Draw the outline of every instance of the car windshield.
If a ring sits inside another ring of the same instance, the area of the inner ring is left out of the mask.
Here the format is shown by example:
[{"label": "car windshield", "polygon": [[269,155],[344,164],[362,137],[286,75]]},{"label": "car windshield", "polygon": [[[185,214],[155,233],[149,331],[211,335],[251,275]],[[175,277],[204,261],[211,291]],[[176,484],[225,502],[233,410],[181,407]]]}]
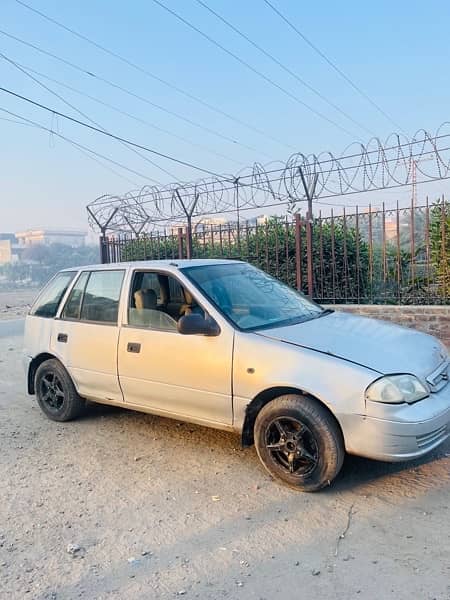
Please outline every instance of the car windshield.
[{"label": "car windshield", "polygon": [[250,331],[267,328],[278,327],[306,321],[316,318],[324,313],[323,309],[298,292],[251,265],[244,263],[237,262],[230,264],[215,264],[203,266],[187,267],[181,270],[217,307],[220,311],[242,330]]}]

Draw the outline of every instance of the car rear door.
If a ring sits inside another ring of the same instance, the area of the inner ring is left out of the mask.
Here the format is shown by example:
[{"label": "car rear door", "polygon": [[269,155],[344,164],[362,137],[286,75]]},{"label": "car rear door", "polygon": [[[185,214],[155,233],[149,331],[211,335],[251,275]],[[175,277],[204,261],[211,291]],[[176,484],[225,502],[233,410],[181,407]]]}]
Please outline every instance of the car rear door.
[{"label": "car rear door", "polygon": [[105,269],[103,270],[82,271],[76,281],[59,316],[54,322],[51,341],[51,350],[61,361],[69,372],[81,396],[101,401],[123,402],[123,398],[119,383],[117,369],[117,350],[119,334],[118,317],[119,302],[125,273],[125,269]]}]

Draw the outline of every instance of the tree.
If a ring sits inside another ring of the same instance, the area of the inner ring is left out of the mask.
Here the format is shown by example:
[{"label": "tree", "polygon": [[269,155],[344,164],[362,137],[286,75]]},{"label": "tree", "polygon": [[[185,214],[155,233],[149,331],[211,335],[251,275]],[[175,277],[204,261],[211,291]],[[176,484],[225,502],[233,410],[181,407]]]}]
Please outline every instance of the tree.
[{"label": "tree", "polygon": [[445,302],[450,302],[450,202],[443,201],[434,205],[430,211],[430,230],[431,262],[436,275],[437,291],[439,296],[443,298]]},{"label": "tree", "polygon": [[51,247],[43,244],[33,244],[25,249],[22,255],[22,260],[26,262],[35,262],[41,265],[48,264],[52,254]]},{"label": "tree", "polygon": [[[293,223],[274,217],[256,226],[243,223],[239,229],[234,225],[206,228],[193,234],[193,255],[197,258],[238,258],[247,261],[296,288],[296,243],[295,228]],[[348,225],[341,218],[333,221],[315,220],[313,228],[314,297],[332,301],[359,300],[370,293],[368,281],[368,245],[354,227]],[[142,237],[125,243],[122,248],[121,260],[136,260],[178,257],[178,241],[176,236]],[[302,291],[307,292],[306,272],[307,264],[305,229],[302,227],[301,261]]]},{"label": "tree", "polygon": [[12,263],[4,266],[1,271],[8,281],[18,282],[26,280],[31,281],[40,285],[44,283],[58,271],[65,268],[97,263],[99,262],[99,251],[97,246],[82,246],[74,248],[66,244],[56,244],[46,245],[40,244],[32,245],[23,252],[22,261],[17,263]]}]

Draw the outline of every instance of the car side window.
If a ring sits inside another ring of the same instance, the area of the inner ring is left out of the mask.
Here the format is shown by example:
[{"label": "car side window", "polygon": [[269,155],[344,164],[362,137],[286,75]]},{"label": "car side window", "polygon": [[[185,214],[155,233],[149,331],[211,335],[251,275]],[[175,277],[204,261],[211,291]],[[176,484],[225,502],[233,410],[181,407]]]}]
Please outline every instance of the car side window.
[{"label": "car side window", "polygon": [[157,304],[161,304],[163,302],[162,298],[161,289],[157,274],[152,272],[143,272],[142,275],[142,280],[140,285],[141,289],[147,290],[151,289],[155,292],[157,300]]},{"label": "car side window", "polygon": [[30,315],[51,318],[55,317],[60,303],[70,284],[76,275],[76,271],[70,272],[62,272],[56,275],[47,285],[38,297],[30,311]]},{"label": "car side window", "polygon": [[151,329],[170,331],[177,331],[177,321],[183,316],[192,312],[196,312],[204,315],[204,312],[191,295],[174,277],[161,273],[136,271],[134,274],[129,301],[128,314],[128,324],[132,326],[147,327]]},{"label": "car side window", "polygon": [[61,314],[61,318],[66,319],[80,319],[81,308],[85,287],[90,274],[89,272],[83,272],[75,283],[75,284],[71,291],[68,299]]},{"label": "car side window", "polygon": [[91,272],[85,289],[81,305],[80,320],[85,321],[92,321],[104,323],[117,324],[119,303],[121,290],[124,274],[124,270],[106,270]]}]

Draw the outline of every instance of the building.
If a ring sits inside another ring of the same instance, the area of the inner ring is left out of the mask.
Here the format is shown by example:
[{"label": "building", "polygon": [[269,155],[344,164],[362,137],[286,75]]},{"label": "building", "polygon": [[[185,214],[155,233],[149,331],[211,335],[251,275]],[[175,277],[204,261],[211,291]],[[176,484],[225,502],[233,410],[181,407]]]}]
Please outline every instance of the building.
[{"label": "building", "polygon": [[17,247],[17,241],[15,235],[10,233],[0,233],[0,265],[18,261],[19,253]]},{"label": "building", "polygon": [[85,245],[86,232],[74,230],[35,229],[16,233],[15,236],[17,239],[20,247],[25,247],[38,244],[48,245],[53,244],[64,244],[73,247],[79,247]]},{"label": "building", "polygon": [[11,244],[10,240],[0,240],[0,265],[2,264],[6,264],[12,262],[12,251]]},{"label": "building", "polygon": [[[204,218],[194,223],[193,227],[195,231],[210,231],[213,229],[221,227],[226,228],[230,227],[233,228],[237,228],[237,220],[230,220],[223,218]],[[268,221],[270,217],[262,215],[246,218],[244,214],[240,219],[240,227],[253,227],[257,225],[264,225]]]},{"label": "building", "polygon": [[386,218],[385,221],[385,239],[388,241],[392,241],[396,239],[397,237],[397,224],[395,218],[391,217],[393,218]]}]

